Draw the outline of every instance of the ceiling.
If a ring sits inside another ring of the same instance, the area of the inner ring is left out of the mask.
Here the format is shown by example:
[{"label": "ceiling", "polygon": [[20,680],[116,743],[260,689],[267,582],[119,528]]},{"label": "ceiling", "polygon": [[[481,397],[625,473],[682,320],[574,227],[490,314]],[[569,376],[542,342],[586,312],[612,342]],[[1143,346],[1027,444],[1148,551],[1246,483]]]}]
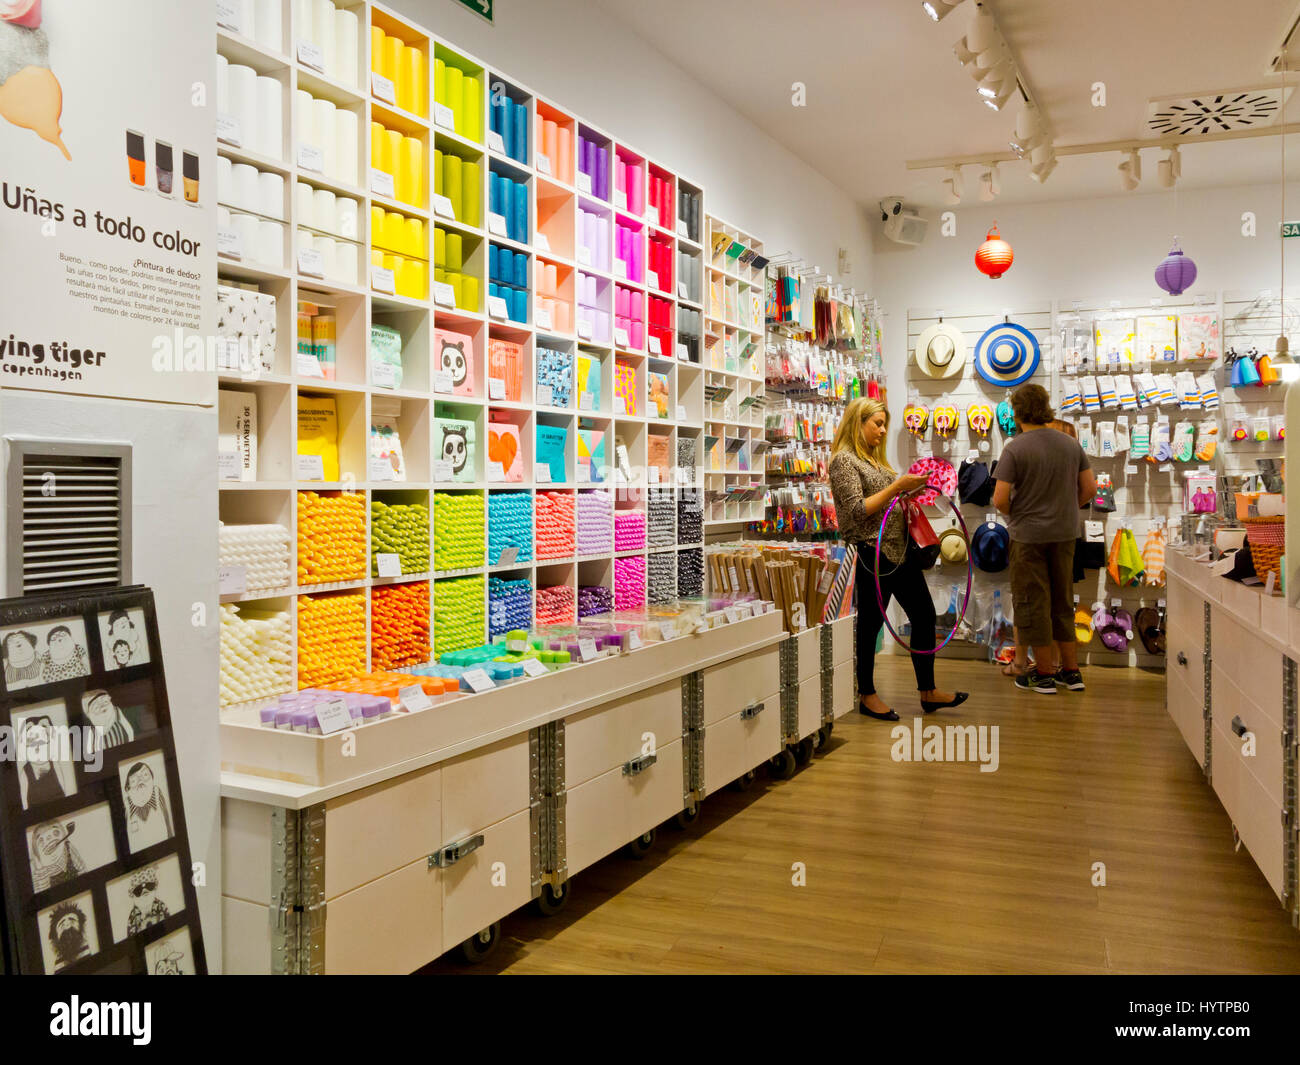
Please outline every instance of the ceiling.
[{"label": "ceiling", "polygon": [[[730,0],[601,0],[604,8],[717,95],[864,205],[895,194],[921,207],[940,207],[942,170],[907,171],[906,161],[1006,151],[1018,104],[996,113],[981,103],[972,80],[953,57],[952,45],[965,34],[974,0],[968,0],[937,25],[925,16],[916,0]],[[1280,83],[1279,76],[1266,73],[1268,62],[1297,13],[1297,0],[985,0],[1019,63],[1023,78],[1050,121],[1057,145],[1145,138],[1149,98]],[[1029,179],[1027,163],[1003,163],[1001,202],[1047,201],[1104,195],[1168,194],[1155,181],[1158,150],[1143,153],[1143,183],[1136,193],[1123,193],[1117,176],[1118,154],[1064,157],[1042,187]],[[1277,137],[1187,147],[1179,187],[1227,186],[1277,180],[1281,145]],[[978,167],[964,171],[965,203],[977,201]],[[1290,137],[1287,163],[1300,174],[1300,137]],[[794,82],[806,84],[806,107],[791,105]],[[1105,83],[1106,107],[1093,107],[1093,86]],[[1300,122],[1299,93],[1286,113],[1290,122]]]}]

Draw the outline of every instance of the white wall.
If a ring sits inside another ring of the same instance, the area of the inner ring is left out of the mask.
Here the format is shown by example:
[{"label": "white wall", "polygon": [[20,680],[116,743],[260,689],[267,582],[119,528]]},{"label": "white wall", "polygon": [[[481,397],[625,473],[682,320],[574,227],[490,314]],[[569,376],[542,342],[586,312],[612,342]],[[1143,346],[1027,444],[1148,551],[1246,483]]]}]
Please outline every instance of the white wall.
[{"label": "white wall", "polygon": [[[209,971],[218,973],[221,966],[218,688],[219,616],[216,610],[217,502],[213,472],[216,443],[215,408],[79,397],[6,388],[0,392],[0,426],[6,435],[132,444],[132,583],[150,586],[154,593],[192,861],[206,865],[206,886],[196,886]],[[193,607],[197,602],[206,608],[206,626],[193,625]],[[0,533],[13,517],[0,509]]]},{"label": "white wall", "polygon": [[[871,289],[870,227],[868,217],[849,196],[716,97],[675,64],[589,0],[497,0],[494,26],[448,0],[390,0],[391,6],[503,74],[520,80],[529,88],[704,186],[706,211],[762,239],[769,255],[789,251],[835,275],[838,248],[850,249],[853,272],[836,278],[861,291]],[[741,79],[748,75],[736,57],[728,57]]]},{"label": "white wall", "polygon": [[[1269,289],[1279,293],[1279,223],[1281,219],[1280,188],[1274,185],[1185,191],[1155,193],[1029,205],[980,204],[955,208],[957,231],[953,237],[941,237],[937,212],[930,212],[930,230],[923,246],[911,248],[891,243],[875,232],[876,293],[885,311],[885,360],[896,416],[906,403],[908,307],[995,312],[1031,301],[1043,301],[1102,300],[1164,297],[1154,280],[1154,269],[1169,252],[1174,234],[1199,269],[1193,292]],[[1014,246],[1015,260],[1008,273],[996,280],[988,279],[974,268],[974,253],[996,220],[1002,237]],[[1300,296],[1300,240],[1288,241],[1288,294]],[[1288,188],[1289,214],[1300,217],[1300,184]],[[1255,212],[1257,237],[1242,236],[1242,214]]]}]

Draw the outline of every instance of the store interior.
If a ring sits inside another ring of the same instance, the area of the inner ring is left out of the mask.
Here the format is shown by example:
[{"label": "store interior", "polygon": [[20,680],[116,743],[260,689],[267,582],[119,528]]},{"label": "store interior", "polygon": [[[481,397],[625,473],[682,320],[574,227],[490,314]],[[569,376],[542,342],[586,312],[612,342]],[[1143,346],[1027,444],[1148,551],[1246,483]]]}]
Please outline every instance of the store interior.
[{"label": "store interior", "polygon": [[[157,929],[107,938],[117,879],[145,868],[129,855],[52,888],[7,877],[4,964],[12,971],[188,971],[235,974],[462,973],[1264,973],[1300,971],[1299,551],[1286,550],[1300,517],[1286,490],[1287,422],[1300,415],[1300,151],[1291,96],[1300,80],[1300,11],[1293,0],[1040,4],[1025,0],[934,0],[876,4],[582,0],[221,0],[215,25],[195,28],[175,12],[151,31],[208,64],[193,153],[154,134],[127,133],[130,181],[102,195],[125,213],[144,190],[191,214],[206,365],[165,368],[136,341],[143,386],[0,381],[7,478],[4,632],[116,606],[117,585],[150,589],[143,617],[167,686],[153,717],[192,882]],[[1016,646],[1008,567],[986,548],[1008,522],[965,484],[1015,437],[1011,391],[1040,383],[1089,456],[1099,493],[1081,513],[1073,596],[1085,691],[1036,701],[1009,677]],[[924,576],[938,616],[940,683],[972,694],[967,705],[924,717],[914,703],[908,620],[895,602],[877,652],[876,680],[900,712],[899,730],[859,714],[857,606],[878,591],[841,537],[827,471],[839,418],[858,396],[885,400],[892,466],[933,476],[923,510],[945,545]],[[112,473],[111,547],[50,545],[40,484],[73,465]],[[48,11],[49,69],[66,80],[62,136],[78,161],[97,143],[67,72],[74,58]],[[111,623],[86,674],[41,694],[77,716],[102,686],[116,699]],[[60,906],[82,901],[100,915],[100,945],[70,962],[49,951]],[[58,155],[50,135],[0,109],[0,146]],[[0,831],[8,864],[41,820],[24,793]],[[6,713],[30,706],[5,644]],[[122,719],[143,756],[154,748],[134,710]],[[1196,35],[1171,47],[1171,19]]]}]

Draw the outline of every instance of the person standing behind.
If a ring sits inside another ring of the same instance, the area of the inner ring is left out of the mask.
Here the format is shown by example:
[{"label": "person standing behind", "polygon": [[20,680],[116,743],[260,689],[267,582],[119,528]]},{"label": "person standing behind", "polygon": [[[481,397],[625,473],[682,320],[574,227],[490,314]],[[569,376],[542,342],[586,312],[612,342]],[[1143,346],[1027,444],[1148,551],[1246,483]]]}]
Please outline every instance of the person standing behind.
[{"label": "person standing behind", "polygon": [[[897,721],[900,716],[881,700],[874,687],[874,657],[877,638],[883,625],[882,605],[876,594],[876,547],[879,540],[881,553],[880,590],[885,608],[896,598],[911,622],[911,643],[917,652],[932,652],[936,645],[936,617],[932,598],[915,551],[910,549],[903,505],[895,506],[883,533],[880,524],[885,510],[896,496],[909,494],[926,486],[924,475],[897,474],[887,460],[885,443],[889,424],[888,408],[880,400],[861,397],[848,403],[833,440],[829,475],[840,531],[845,542],[857,545],[856,582],[858,607],[856,624],[857,676],[861,713],[880,720]],[[912,661],[922,708],[926,713],[965,702],[969,693],[940,691],[935,688],[933,653],[912,653]]]},{"label": "person standing behind", "polygon": [[[1035,667],[1015,678],[1016,687],[1054,695],[1058,684],[1076,692],[1085,688],[1078,664],[1072,598],[1074,549],[1077,536],[1078,509],[1090,499],[1097,485],[1088,460],[1077,440],[1051,429],[1055,416],[1047,391],[1037,384],[1024,384],[1012,394],[1011,405],[1020,433],[1007,442],[996,467],[993,503],[1008,519],[1011,546],[1009,567],[1015,622],[1020,638],[1034,649]],[[1055,674],[1039,673],[1039,664],[1058,662]]]}]

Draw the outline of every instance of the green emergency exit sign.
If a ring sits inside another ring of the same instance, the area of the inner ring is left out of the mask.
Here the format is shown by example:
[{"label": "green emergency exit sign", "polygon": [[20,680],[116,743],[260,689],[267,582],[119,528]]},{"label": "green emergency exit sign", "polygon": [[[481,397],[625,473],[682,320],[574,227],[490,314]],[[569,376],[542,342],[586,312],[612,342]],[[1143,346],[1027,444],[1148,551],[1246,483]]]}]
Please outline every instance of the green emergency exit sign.
[{"label": "green emergency exit sign", "polygon": [[1300,221],[1286,221],[1281,224],[1281,234],[1282,238],[1300,237]]},{"label": "green emergency exit sign", "polygon": [[494,23],[494,4],[495,0],[455,0],[459,3],[480,16],[490,23]]}]

